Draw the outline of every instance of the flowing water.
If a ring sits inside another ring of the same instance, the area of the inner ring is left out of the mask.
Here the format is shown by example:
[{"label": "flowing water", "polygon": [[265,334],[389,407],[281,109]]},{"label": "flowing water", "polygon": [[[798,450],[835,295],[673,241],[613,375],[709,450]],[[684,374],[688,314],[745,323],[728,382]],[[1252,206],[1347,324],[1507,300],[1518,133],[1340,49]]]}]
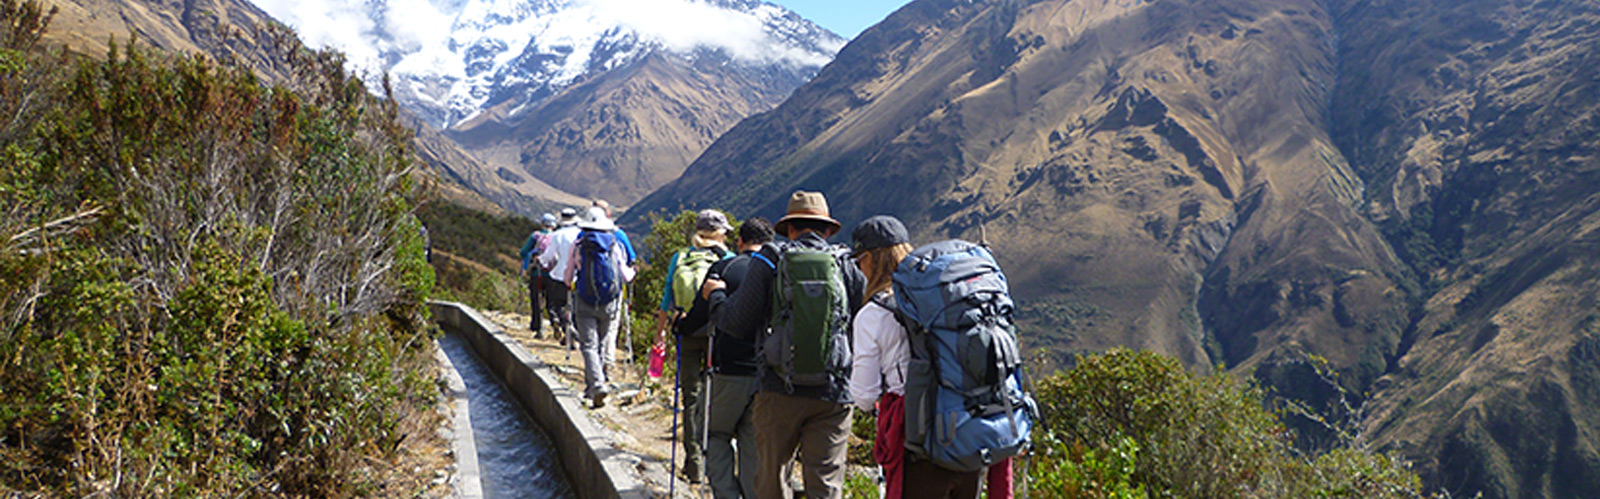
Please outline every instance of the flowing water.
[{"label": "flowing water", "polygon": [[467,343],[456,335],[448,334],[439,339],[441,347],[459,373],[465,384],[472,428],[479,461],[482,490],[485,498],[574,498],[573,490],[562,470],[550,438],[522,409],[501,383],[478,360]]}]

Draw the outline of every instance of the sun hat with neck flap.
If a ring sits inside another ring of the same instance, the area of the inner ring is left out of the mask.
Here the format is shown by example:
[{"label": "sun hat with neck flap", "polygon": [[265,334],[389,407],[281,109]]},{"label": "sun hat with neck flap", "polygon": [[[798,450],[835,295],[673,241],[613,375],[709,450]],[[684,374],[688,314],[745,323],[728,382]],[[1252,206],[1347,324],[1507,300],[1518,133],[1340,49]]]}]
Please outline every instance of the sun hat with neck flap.
[{"label": "sun hat with neck flap", "polygon": [[798,220],[813,220],[823,222],[830,226],[829,230],[822,235],[829,238],[841,230],[843,224],[830,217],[829,209],[825,198],[821,192],[796,191],[792,195],[788,203],[786,215],[774,224],[773,228],[777,234],[787,234],[790,222]]}]

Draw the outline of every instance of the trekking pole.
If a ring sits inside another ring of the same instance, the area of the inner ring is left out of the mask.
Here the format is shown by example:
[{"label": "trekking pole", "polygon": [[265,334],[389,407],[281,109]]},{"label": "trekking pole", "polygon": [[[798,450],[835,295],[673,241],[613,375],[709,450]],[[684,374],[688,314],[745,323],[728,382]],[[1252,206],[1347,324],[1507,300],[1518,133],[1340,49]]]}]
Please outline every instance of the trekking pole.
[{"label": "trekking pole", "polygon": [[624,300],[622,308],[622,326],[623,334],[621,335],[625,344],[626,352],[625,363],[631,367],[635,365],[633,343],[633,336],[631,330],[631,294],[634,287],[631,283],[624,285]]},{"label": "trekking pole", "polygon": [[670,433],[673,441],[669,469],[669,498],[675,497],[676,471],[676,458],[678,446],[682,443],[678,426],[678,412],[680,392],[682,361],[681,348],[675,348],[676,366],[674,377],[674,388],[672,405],[673,415]]},{"label": "trekking pole", "polygon": [[[715,368],[712,361],[712,356],[715,332],[713,331],[708,337],[708,347],[704,365],[707,367],[702,372],[703,379],[702,398],[702,419],[701,432],[699,441],[703,452],[709,436],[709,409]],[[704,466],[702,466],[702,474],[704,474]]]}]

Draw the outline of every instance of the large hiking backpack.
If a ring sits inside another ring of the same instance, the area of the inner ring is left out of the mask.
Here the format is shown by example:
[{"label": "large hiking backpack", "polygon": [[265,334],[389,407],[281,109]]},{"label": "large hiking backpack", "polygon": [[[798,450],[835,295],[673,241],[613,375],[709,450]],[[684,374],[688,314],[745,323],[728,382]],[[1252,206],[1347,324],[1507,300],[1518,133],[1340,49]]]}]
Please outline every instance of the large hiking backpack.
[{"label": "large hiking backpack", "polygon": [[675,306],[680,310],[686,311],[690,309],[712,264],[722,259],[723,255],[712,249],[700,249],[696,248],[683,251],[679,253],[674,271],[670,278]]},{"label": "large hiking backpack", "polygon": [[975,471],[1021,452],[1028,445],[1031,428],[1038,413],[1034,400],[1024,390],[1007,281],[991,254],[984,247],[953,239],[918,248],[900,262],[893,276],[897,316],[907,329],[911,356],[905,384],[905,425],[907,449],[945,468],[958,471]]},{"label": "large hiking backpack", "polygon": [[791,390],[795,386],[826,386],[835,380],[848,378],[851,361],[849,333],[850,309],[840,261],[843,257],[840,249],[813,249],[789,243],[775,264],[770,334],[763,342],[762,351],[767,364]]},{"label": "large hiking backpack", "polygon": [[604,306],[615,300],[620,295],[619,272],[608,252],[617,240],[612,232],[589,230],[582,230],[576,239],[579,262],[575,286],[578,297],[593,306]]}]

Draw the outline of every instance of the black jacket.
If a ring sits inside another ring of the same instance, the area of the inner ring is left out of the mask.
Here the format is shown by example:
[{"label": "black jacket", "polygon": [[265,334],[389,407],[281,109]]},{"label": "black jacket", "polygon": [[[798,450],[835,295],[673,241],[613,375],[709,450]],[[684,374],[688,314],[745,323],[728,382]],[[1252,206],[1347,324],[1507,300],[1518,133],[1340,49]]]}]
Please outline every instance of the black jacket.
[{"label": "black jacket", "polygon": [[[712,361],[714,372],[721,374],[743,376],[756,376],[759,372],[758,349],[754,339],[738,337],[719,331],[713,338]],[[751,252],[745,252],[737,256],[714,263],[708,273],[708,277],[715,277],[725,281],[726,287],[712,291],[709,299],[697,297],[695,307],[700,307],[703,302],[709,311],[711,320],[717,320],[726,310],[725,305],[730,294],[740,288],[752,261]]]},{"label": "black jacket", "polygon": [[[718,324],[718,330],[731,336],[749,340],[758,345],[765,339],[771,314],[772,287],[775,269],[757,258],[752,258],[740,287],[728,297]],[[761,373],[761,389],[844,404],[851,403],[847,376],[826,387],[797,386],[790,390],[779,376],[766,368],[765,362],[758,362]],[[866,279],[854,263],[842,257],[840,262],[852,321],[862,305]],[[771,243],[763,246],[759,253],[768,262],[776,262],[786,245],[793,244],[815,249],[826,249],[831,246],[819,234],[810,231],[794,241]]]}]

